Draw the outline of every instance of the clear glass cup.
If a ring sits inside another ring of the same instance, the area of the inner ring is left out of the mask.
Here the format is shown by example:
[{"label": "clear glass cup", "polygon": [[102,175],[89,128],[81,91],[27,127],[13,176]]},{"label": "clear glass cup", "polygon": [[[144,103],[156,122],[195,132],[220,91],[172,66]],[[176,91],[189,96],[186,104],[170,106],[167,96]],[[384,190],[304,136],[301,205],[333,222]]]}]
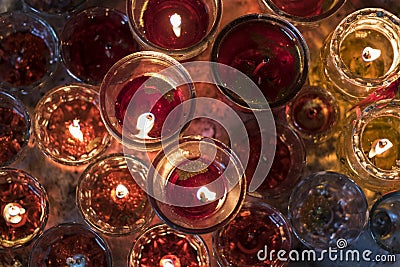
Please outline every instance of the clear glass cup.
[{"label": "clear glass cup", "polygon": [[344,4],[347,0],[315,0],[311,1],[295,0],[288,1],[282,0],[259,0],[260,6],[265,10],[271,11],[277,15],[282,17],[286,19],[296,25],[313,25],[317,24],[321,21],[328,18],[337,12]]},{"label": "clear glass cup", "polygon": [[203,239],[197,235],[190,235],[182,233],[162,224],[158,224],[152,226],[145,231],[138,237],[136,239],[128,257],[128,267],[151,266],[171,267],[178,266],[193,266],[206,267],[211,265],[209,253],[206,245]]},{"label": "clear glass cup", "polygon": [[149,0],[129,0],[127,3],[127,12],[131,29],[136,39],[145,50],[152,50],[164,53],[180,61],[192,58],[203,52],[214,40],[215,35],[218,29],[222,15],[222,0],[185,0],[179,1],[169,0],[165,1]]},{"label": "clear glass cup", "polygon": [[321,86],[305,86],[295,98],[286,105],[286,119],[288,123],[303,139],[312,143],[319,143],[325,141],[335,133],[340,117],[340,111],[339,106],[335,98],[331,93]]},{"label": "clear glass cup", "polygon": [[[245,88],[241,88],[242,81],[239,76],[221,65],[213,68],[213,75],[221,92],[240,107],[249,110],[253,109],[257,110],[282,107],[298,93],[307,79],[310,56],[308,47],[302,35],[292,24],[278,17],[259,14],[249,14],[235,19],[225,26],[218,35],[212,49],[211,61],[227,65],[242,72],[258,86],[258,90],[262,92],[263,100],[258,91],[254,93]],[[229,88],[236,88],[241,91],[241,97]],[[225,84],[229,86],[220,86]]]},{"label": "clear glass cup", "polygon": [[162,142],[168,142],[179,135],[194,113],[195,104],[193,100],[195,96],[194,84],[188,72],[179,62],[164,54],[150,51],[144,51],[129,55],[116,63],[105,76],[100,89],[100,104],[101,114],[107,128],[114,138],[126,147],[144,151],[152,151],[160,149]]},{"label": "clear glass cup", "polygon": [[35,178],[23,170],[6,168],[0,169],[0,220],[0,251],[7,249],[12,249],[27,245],[41,235],[46,225],[49,212],[49,205],[48,196],[45,189]]},{"label": "clear glass cup", "polygon": [[85,170],[80,177],[77,187],[77,205],[86,222],[95,229],[103,233],[110,235],[128,235],[136,233],[148,225],[151,221],[154,214],[145,191],[141,188],[145,188],[145,181],[147,177],[148,167],[137,158],[119,153],[104,156],[91,163]]},{"label": "clear glass cup", "polygon": [[362,189],[345,175],[334,172],[317,172],[302,180],[294,189],[290,197],[288,209],[288,218],[292,226],[294,233],[301,242],[308,247],[318,250],[328,249],[329,247],[338,248],[343,248],[348,246],[355,242],[366,226],[368,219],[368,204]]},{"label": "clear glass cup", "polygon": [[3,89],[0,89],[0,140],[1,138],[0,147],[0,167],[4,167],[13,163],[20,157],[30,141],[31,133],[31,125],[30,116],[26,109],[25,105],[16,97]]},{"label": "clear glass cup", "polygon": [[108,245],[102,237],[89,228],[83,225],[74,223],[65,223],[47,229],[35,243],[30,253],[28,266],[32,267],[51,266],[67,266],[71,267],[90,266],[95,266],[112,267],[112,262],[111,253]]},{"label": "clear glass cup", "polygon": [[400,183],[400,153],[398,149],[400,145],[400,100],[395,99],[391,100],[382,100],[368,106],[360,113],[353,111],[346,120],[338,142],[337,153],[343,168],[348,174],[353,179],[361,186],[376,192],[383,193],[399,189]]},{"label": "clear glass cup", "polygon": [[243,167],[234,152],[217,140],[198,136],[183,137],[178,143],[171,143],[160,151],[154,160],[149,172],[147,183],[147,191],[152,206],[159,217],[169,226],[180,231],[193,234],[206,233],[211,232],[228,223],[232,220],[239,211],[246,193],[246,186]]},{"label": "clear glass cup", "polygon": [[39,149],[47,156],[56,162],[66,165],[80,165],[87,164],[106,150],[110,143],[111,137],[108,133],[100,115],[98,99],[99,94],[96,88],[92,86],[83,84],[74,84],[56,87],[46,93],[36,106],[33,124],[33,130],[37,143]]},{"label": "clear glass cup", "polygon": [[255,200],[251,200],[244,203],[238,215],[228,224],[214,232],[213,237],[213,251],[219,266],[276,266],[287,266],[288,261],[282,261],[277,257],[277,253],[268,253],[273,250],[277,252],[283,250],[288,254],[292,247],[292,233],[290,225],[286,218],[276,209],[265,203]]},{"label": "clear glass cup", "polygon": [[400,254],[400,241],[399,237],[400,231],[400,191],[396,191],[387,194],[383,196],[375,202],[371,210],[370,218],[369,223],[369,229],[371,234],[373,238],[379,246],[393,254]]},{"label": "clear glass cup", "polygon": [[323,70],[325,77],[331,84],[335,92],[339,94],[342,98],[350,102],[355,102],[359,101],[367,96],[377,89],[388,85],[399,78],[400,68],[400,56],[398,52],[400,49],[400,28],[398,24],[399,18],[385,10],[377,8],[367,8],[353,12],[342,20],[328,37],[321,51]]},{"label": "clear glass cup", "polygon": [[91,7],[73,15],[68,19],[63,28],[60,38],[61,42],[60,49],[63,62],[70,74],[78,80],[90,84],[99,85],[102,81],[107,72],[117,61],[126,56],[139,50],[139,46],[133,37],[128,24],[128,17],[115,9],[100,7]]},{"label": "clear glass cup", "polygon": [[25,13],[21,11],[12,11],[12,12],[0,14],[0,45],[2,48],[2,52],[0,56],[0,85],[10,91],[15,91],[25,94],[32,92],[41,88],[49,82],[54,75],[57,69],[59,53],[58,38],[52,27],[44,20],[33,14]]}]

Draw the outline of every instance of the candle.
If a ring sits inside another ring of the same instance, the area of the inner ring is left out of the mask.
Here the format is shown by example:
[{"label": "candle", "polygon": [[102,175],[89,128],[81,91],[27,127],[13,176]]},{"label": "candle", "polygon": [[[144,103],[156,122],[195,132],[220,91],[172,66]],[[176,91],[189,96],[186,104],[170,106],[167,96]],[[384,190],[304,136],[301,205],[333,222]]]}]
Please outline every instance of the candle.
[{"label": "candle", "polygon": [[355,11],[342,20],[337,26],[333,32],[326,40],[321,53],[325,77],[337,92],[348,101],[355,102],[368,96],[372,91],[385,86],[398,79],[398,75],[400,67],[400,58],[399,54],[400,42],[400,35],[398,31],[396,22],[399,18],[385,10],[377,8],[367,8]]},{"label": "candle", "polygon": [[5,166],[11,164],[15,160],[16,160],[29,141],[30,137],[30,118],[22,102],[4,90],[0,90],[0,161],[0,166]]},{"label": "candle", "polygon": [[29,266],[35,267],[44,266],[65,267],[63,266],[73,267],[96,266],[101,266],[108,267],[112,266],[111,254],[107,243],[97,234],[85,226],[73,223],[68,223],[55,226],[45,231],[32,248],[29,261]]},{"label": "candle", "polygon": [[333,133],[334,128],[339,118],[339,108],[334,96],[323,88],[317,87],[305,87],[302,92],[295,97],[286,107],[286,118],[288,122],[299,134],[302,138],[316,142],[322,141],[329,137],[331,133]]},{"label": "candle", "polygon": [[38,103],[35,110],[34,133],[37,138],[39,147],[42,151],[52,159],[60,163],[69,165],[84,164],[103,152],[107,148],[110,138],[101,118],[96,97],[98,94],[93,88],[87,85],[77,85],[62,86],[54,88],[47,93]]},{"label": "candle", "polygon": [[146,166],[138,160],[132,157],[121,154],[112,154],[100,158],[87,167],[81,176],[77,188],[77,201],[79,209],[85,220],[93,227],[104,233],[112,235],[127,235],[132,234],[140,230],[150,222],[153,216],[152,210],[147,198],[147,195],[142,188],[148,170]]},{"label": "candle", "polygon": [[[228,65],[244,73],[256,84],[263,94],[271,107],[278,107],[290,100],[300,89],[304,83],[307,76],[309,56],[307,45],[298,30],[285,21],[264,15],[247,15],[233,21],[224,28],[219,34],[213,47],[211,59],[216,62]],[[246,94],[248,98],[244,99],[238,99],[238,96],[231,93],[220,86],[220,89],[232,99],[235,103],[263,103],[256,95]],[[213,71],[214,76],[222,83],[235,84],[234,77],[231,72],[219,71]]]},{"label": "candle", "polygon": [[10,13],[5,13],[0,16],[1,27],[0,54],[0,80],[8,87],[15,90],[15,87],[22,92],[34,88],[40,84],[45,82],[54,72],[56,67],[58,54],[58,43],[56,35],[54,31],[49,24],[36,16],[17,11]]},{"label": "candle", "polygon": [[61,50],[64,63],[71,74],[82,81],[93,84],[100,84],[110,67],[120,59],[127,55],[138,51],[139,47],[134,40],[130,31],[127,17],[123,14],[113,9],[98,7],[88,9],[76,14],[67,21],[61,35]]},{"label": "candle", "polygon": [[153,0],[147,1],[129,0],[127,7],[127,11],[132,31],[135,37],[142,45],[147,50],[152,50],[162,52],[180,60],[193,58],[205,50],[209,43],[211,43],[217,30],[221,18],[222,8],[222,4],[220,0],[184,0],[180,1],[166,0]]},{"label": "candle", "polygon": [[237,156],[227,147],[219,141],[200,136],[196,137],[190,136],[182,139],[179,144],[172,143],[163,148],[163,149],[154,160],[149,172],[147,183],[147,191],[152,206],[163,221],[175,229],[192,234],[212,232],[217,228],[227,224],[237,213],[243,201],[246,189],[246,185],[242,179],[244,171]]},{"label": "candle", "polygon": [[210,260],[205,243],[200,236],[194,235],[186,235],[170,228],[164,225],[155,225],[140,235],[137,239],[131,251],[129,258],[129,267],[148,266],[171,267],[196,266],[210,266]]},{"label": "candle", "polygon": [[292,242],[290,225],[284,216],[275,209],[267,204],[260,202],[245,202],[237,216],[227,225],[217,230],[213,236],[213,249],[218,263],[222,266],[285,266],[285,262],[279,260],[276,253],[269,254],[272,250],[277,251],[283,250],[288,253],[291,248]]},{"label": "candle", "polygon": [[365,196],[361,188],[346,176],[342,174],[334,172],[318,172],[307,177],[298,184],[294,188],[290,197],[288,217],[295,232],[301,242],[307,246],[319,250],[339,246],[338,240],[344,239],[349,245],[355,242],[367,223],[368,213],[368,204]]},{"label": "candle", "polygon": [[46,225],[48,212],[48,202],[47,195],[43,187],[37,181],[37,180],[24,171],[13,169],[4,169],[0,171],[0,249],[11,248],[17,248],[30,242],[40,235]]}]

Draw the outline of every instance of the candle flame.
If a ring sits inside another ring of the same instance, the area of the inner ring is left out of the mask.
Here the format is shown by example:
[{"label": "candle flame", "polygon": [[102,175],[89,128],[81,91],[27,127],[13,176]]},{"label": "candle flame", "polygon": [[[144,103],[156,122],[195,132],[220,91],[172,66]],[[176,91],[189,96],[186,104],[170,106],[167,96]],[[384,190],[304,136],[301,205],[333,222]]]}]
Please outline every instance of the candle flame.
[{"label": "candle flame", "polygon": [[181,31],[182,19],[180,15],[176,13],[174,13],[170,18],[170,22],[172,26],[173,31],[177,38],[181,36]]},{"label": "candle flame", "polygon": [[160,267],[181,267],[180,259],[175,255],[168,254],[164,256],[163,256],[160,261],[159,264]]},{"label": "candle flame", "polygon": [[149,138],[148,134],[152,129],[154,127],[155,117],[151,112],[147,112],[142,114],[138,117],[137,122],[136,129],[139,130],[139,133],[135,136],[141,139],[155,139],[150,137]]},{"label": "candle flame", "polygon": [[216,193],[209,190],[207,187],[203,186],[197,191],[197,198],[203,203],[210,201],[212,201],[216,199]]},{"label": "candle flame", "polygon": [[124,185],[120,184],[116,187],[116,197],[120,199],[126,197],[129,193],[129,191]]},{"label": "candle flame", "polygon": [[379,139],[375,141],[374,141],[372,145],[372,147],[369,153],[368,157],[371,158],[376,157],[374,156],[380,155],[387,151],[391,148],[393,147],[393,143],[390,140],[386,139]]},{"label": "candle flame", "polygon": [[79,121],[78,119],[74,119],[72,124],[69,127],[69,131],[72,136],[76,139],[77,139],[82,142],[83,142],[83,134],[80,128]]},{"label": "candle flame", "polygon": [[362,59],[366,62],[371,62],[379,58],[381,54],[381,50],[372,48],[370,47],[365,47],[362,53]]},{"label": "candle flame", "polygon": [[16,203],[10,203],[6,205],[3,211],[3,216],[6,222],[12,224],[17,224],[21,222],[23,218],[22,215],[26,214],[26,210],[18,204]]}]

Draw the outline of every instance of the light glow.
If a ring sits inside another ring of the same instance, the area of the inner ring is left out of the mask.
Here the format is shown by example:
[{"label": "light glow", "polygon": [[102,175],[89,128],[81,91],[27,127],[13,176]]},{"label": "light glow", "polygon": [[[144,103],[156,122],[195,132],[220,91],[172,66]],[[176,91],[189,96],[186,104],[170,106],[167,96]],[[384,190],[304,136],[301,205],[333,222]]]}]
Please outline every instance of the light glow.
[{"label": "light glow", "polygon": [[375,141],[374,141],[371,149],[368,156],[370,158],[372,158],[376,156],[381,155],[393,147],[393,143],[390,140],[386,139],[379,139]]},{"label": "light glow", "polygon": [[180,15],[176,13],[174,13],[170,18],[170,22],[172,26],[172,29],[177,38],[181,36],[181,31],[182,19]]},{"label": "light glow", "polygon": [[78,119],[74,119],[72,124],[69,127],[69,131],[70,133],[73,137],[81,142],[83,142],[84,138],[83,139],[83,134],[80,128],[79,121]]},{"label": "light glow", "polygon": [[377,59],[381,56],[381,50],[372,48],[370,47],[365,47],[362,53],[362,59],[366,62],[371,62]]}]

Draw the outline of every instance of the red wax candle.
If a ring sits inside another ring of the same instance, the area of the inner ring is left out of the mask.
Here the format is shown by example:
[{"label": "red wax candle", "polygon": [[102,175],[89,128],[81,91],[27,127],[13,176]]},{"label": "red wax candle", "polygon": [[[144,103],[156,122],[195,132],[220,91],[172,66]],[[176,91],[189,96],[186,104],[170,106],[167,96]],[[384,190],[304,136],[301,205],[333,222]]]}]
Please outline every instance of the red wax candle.
[{"label": "red wax candle", "polygon": [[291,15],[292,15],[300,17],[311,17],[319,15],[323,12],[323,5],[325,1],[326,0],[306,0],[308,1],[300,0],[271,0],[275,5],[283,11]]},{"label": "red wax candle", "polygon": [[79,79],[88,83],[97,84],[101,83],[105,75],[111,66],[126,55],[136,52],[139,48],[137,44],[134,40],[129,28],[127,17],[118,11],[105,8],[98,7],[86,10],[73,16],[66,24],[61,35],[62,43],[62,55],[64,62],[71,73]]},{"label": "red wax candle", "polygon": [[170,49],[180,49],[189,47],[194,45],[206,36],[208,30],[209,18],[208,10],[205,4],[200,0],[183,0],[179,1],[169,0],[151,0],[146,3],[147,4],[143,13],[143,25],[142,25],[145,35],[149,41],[160,47]]},{"label": "red wax candle", "polygon": [[[126,84],[121,90],[116,98],[115,109],[115,115],[121,125],[132,128],[131,132],[144,139],[155,138],[161,137],[163,125],[167,117],[175,107],[181,104],[183,97],[181,91],[178,89],[173,88],[165,81],[159,78],[147,76],[139,76]],[[183,113],[174,111],[174,116],[177,116],[172,121],[180,122],[183,118]],[[146,119],[151,126],[149,127],[140,122],[142,117],[147,114]],[[178,129],[171,129],[167,128],[165,134],[173,133]],[[125,119],[125,114],[129,107],[129,117]],[[161,93],[166,89],[171,89],[166,94]],[[131,100],[135,101],[133,105],[129,106]],[[129,125],[123,125],[124,122],[129,122]],[[176,125],[178,128],[179,124]]]}]

